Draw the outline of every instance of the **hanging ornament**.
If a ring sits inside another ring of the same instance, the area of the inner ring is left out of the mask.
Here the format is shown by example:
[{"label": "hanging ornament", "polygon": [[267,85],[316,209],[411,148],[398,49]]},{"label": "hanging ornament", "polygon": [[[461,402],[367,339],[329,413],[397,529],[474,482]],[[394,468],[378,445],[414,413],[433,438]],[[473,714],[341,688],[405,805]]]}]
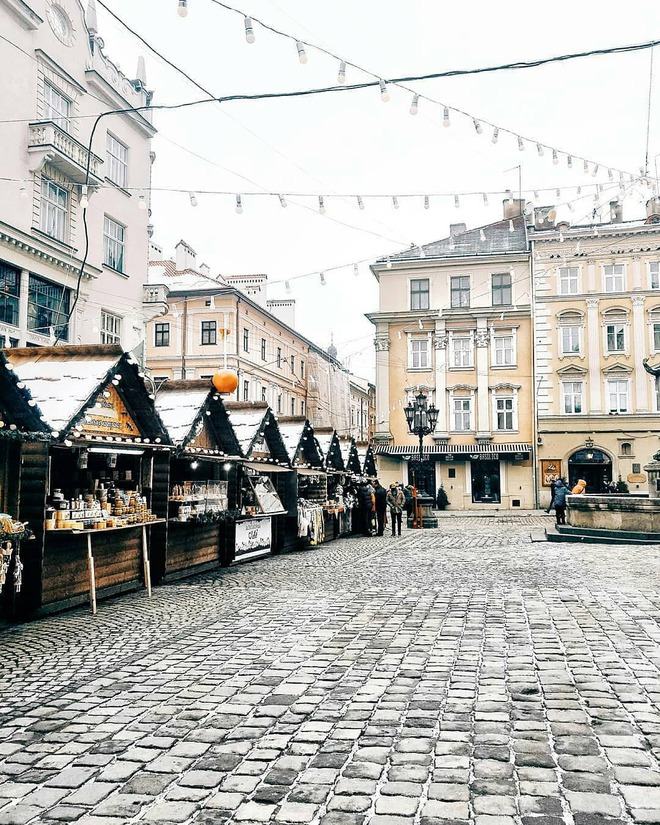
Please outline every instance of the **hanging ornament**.
[{"label": "hanging ornament", "polygon": [[20,556],[20,552],[17,547],[14,566],[14,587],[15,593],[21,592],[22,584],[22,575],[24,566],[21,560]]},{"label": "hanging ornament", "polygon": [[218,371],[213,375],[212,382],[215,389],[222,394],[229,394],[235,391],[238,386],[238,376],[236,372],[231,370],[223,369]]}]

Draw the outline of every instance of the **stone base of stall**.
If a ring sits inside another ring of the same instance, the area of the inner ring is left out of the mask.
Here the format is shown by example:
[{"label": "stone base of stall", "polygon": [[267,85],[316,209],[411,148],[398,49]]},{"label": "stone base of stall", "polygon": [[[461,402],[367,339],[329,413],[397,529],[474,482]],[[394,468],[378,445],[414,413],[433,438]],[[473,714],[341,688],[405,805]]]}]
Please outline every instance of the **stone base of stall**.
[{"label": "stone base of stall", "polygon": [[170,520],[168,527],[168,544],[164,582],[176,580],[224,566],[228,563],[225,558],[225,526],[218,524],[199,524]]},{"label": "stone base of stall", "polygon": [[614,496],[581,495],[583,496],[568,496],[567,521],[572,528],[583,528],[587,530],[603,530],[634,534],[642,534],[658,537],[654,540],[660,542],[660,498],[645,498],[630,496]]}]

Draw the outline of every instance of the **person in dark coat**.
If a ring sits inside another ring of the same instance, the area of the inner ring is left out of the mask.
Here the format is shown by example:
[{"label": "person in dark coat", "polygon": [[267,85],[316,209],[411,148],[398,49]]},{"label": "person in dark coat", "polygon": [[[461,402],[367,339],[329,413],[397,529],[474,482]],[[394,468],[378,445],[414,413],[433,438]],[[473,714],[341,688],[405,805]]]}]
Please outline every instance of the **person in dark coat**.
[{"label": "person in dark coat", "polygon": [[402,488],[405,500],[404,508],[408,518],[411,515],[413,507],[413,500],[412,489],[410,485],[409,485]]},{"label": "person in dark coat", "polygon": [[569,493],[569,489],[560,478],[555,485],[555,491],[552,504],[554,506],[556,515],[556,524],[565,524],[566,498]]},{"label": "person in dark coat", "polygon": [[554,495],[557,481],[557,479],[552,479],[550,486],[550,502],[546,510],[546,513],[549,514],[553,506]]},{"label": "person in dark coat", "polygon": [[358,502],[363,536],[371,536],[371,523],[373,512],[375,508],[374,496],[371,492],[370,487],[365,480],[358,488]]},{"label": "person in dark coat", "polygon": [[375,505],[377,522],[377,536],[383,536],[386,521],[387,501],[387,490],[376,480],[374,483]]}]

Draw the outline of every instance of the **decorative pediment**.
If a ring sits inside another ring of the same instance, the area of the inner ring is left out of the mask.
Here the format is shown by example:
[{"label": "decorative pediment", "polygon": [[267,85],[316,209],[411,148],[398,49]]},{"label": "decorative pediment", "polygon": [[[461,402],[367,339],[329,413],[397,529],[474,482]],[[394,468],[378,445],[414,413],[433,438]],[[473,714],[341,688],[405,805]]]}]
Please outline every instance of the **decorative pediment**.
[{"label": "decorative pediment", "polygon": [[475,392],[477,391],[477,387],[475,386],[464,384],[458,384],[450,386],[446,388],[448,392],[464,391]]},{"label": "decorative pediment", "polygon": [[561,376],[577,376],[582,377],[586,375],[588,371],[587,369],[576,364],[570,364],[556,370],[556,373]]},{"label": "decorative pediment", "polygon": [[517,391],[521,389],[521,385],[516,385],[509,382],[504,382],[495,385],[489,386],[489,390],[494,391],[508,390],[511,391]]},{"label": "decorative pediment", "polygon": [[617,374],[621,375],[626,374],[631,374],[633,371],[633,369],[627,365],[622,363],[616,363],[604,369],[603,368],[603,373],[607,375]]}]

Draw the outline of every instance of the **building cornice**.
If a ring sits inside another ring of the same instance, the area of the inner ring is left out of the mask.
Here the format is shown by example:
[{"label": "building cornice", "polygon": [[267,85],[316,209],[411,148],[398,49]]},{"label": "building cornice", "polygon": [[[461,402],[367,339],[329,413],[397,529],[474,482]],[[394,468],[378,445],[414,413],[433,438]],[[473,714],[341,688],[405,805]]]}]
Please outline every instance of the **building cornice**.
[{"label": "building cornice", "polygon": [[45,21],[40,16],[33,11],[27,3],[22,0],[0,0],[0,5],[5,6],[8,10],[23,26],[27,30],[35,30]]},{"label": "building cornice", "polygon": [[390,262],[392,267],[388,267],[386,262],[377,262],[369,266],[376,279],[381,273],[390,274],[397,274],[402,270],[428,270],[433,271],[443,267],[487,264],[491,265],[498,262],[510,264],[514,262],[525,263],[529,262],[530,256],[529,250],[518,250],[514,252],[505,252],[487,253],[465,256],[438,256],[434,257],[429,255],[422,259],[399,260]]},{"label": "building cornice", "polygon": [[[0,221],[0,245],[15,249],[38,260],[44,261],[56,267],[60,267],[67,272],[78,272],[82,262],[79,258],[75,257],[69,252],[64,252],[56,246],[44,240],[35,238],[11,226]],[[89,279],[96,278],[102,271],[88,263],[85,268],[85,277]]]},{"label": "building cornice", "polygon": [[[95,69],[86,69],[85,76],[88,84],[92,89],[100,94],[113,109],[118,109],[123,110],[129,108],[133,108],[121,94]],[[154,136],[157,131],[153,124],[138,111],[122,112],[122,116],[129,118],[145,136],[150,138]]]}]

